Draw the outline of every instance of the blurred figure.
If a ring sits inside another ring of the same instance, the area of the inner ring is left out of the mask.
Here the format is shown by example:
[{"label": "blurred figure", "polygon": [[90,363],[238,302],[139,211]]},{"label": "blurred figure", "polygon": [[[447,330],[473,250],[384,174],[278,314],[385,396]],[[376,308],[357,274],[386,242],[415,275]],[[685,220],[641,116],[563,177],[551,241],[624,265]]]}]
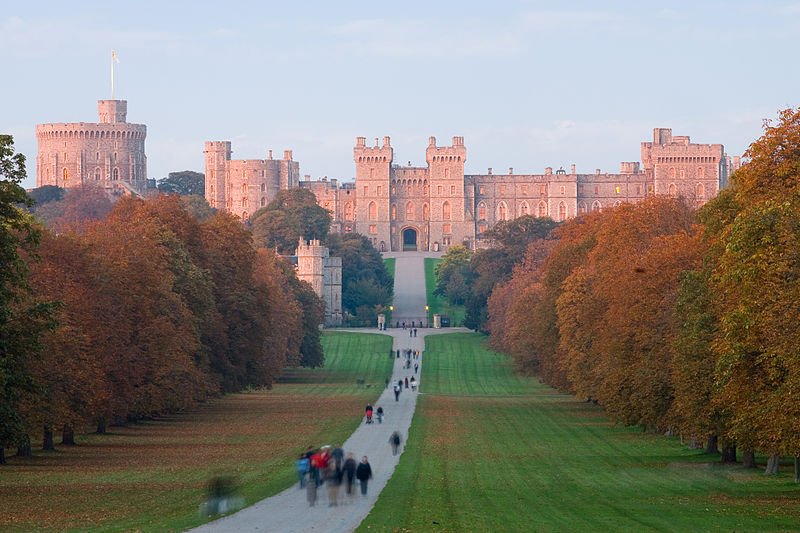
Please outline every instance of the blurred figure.
[{"label": "blurred figure", "polygon": [[374,421],[372,420],[373,414],[373,408],[371,404],[368,404],[365,409],[366,423],[370,424]]},{"label": "blurred figure", "polygon": [[415,378],[413,375],[410,380],[410,385],[413,392],[415,392],[417,387],[417,383]]},{"label": "blurred figure", "polygon": [[400,433],[396,431],[392,433],[389,439],[389,442],[392,447],[393,455],[398,455],[399,448],[402,440]]},{"label": "blurred figure", "polygon": [[327,486],[328,494],[329,507],[333,507],[338,505],[338,494],[341,481],[340,473],[337,470],[335,461],[331,460],[326,470],[325,481]]},{"label": "blurred figure", "polygon": [[371,465],[369,464],[367,456],[363,456],[361,463],[358,466],[356,470],[356,478],[360,481],[361,493],[365,497],[367,493],[368,480],[372,478],[372,472]]},{"label": "blurred figure", "polygon": [[384,411],[382,407],[380,406],[379,406],[376,411],[377,417],[379,424],[383,424],[382,423],[384,416]]},{"label": "blurred figure", "polygon": [[356,473],[356,462],[353,453],[348,453],[343,467],[344,475],[344,479],[346,483],[346,492],[348,495],[352,495],[352,490]]},{"label": "blurred figure", "polygon": [[401,387],[400,385],[396,383],[394,386],[393,390],[396,402],[399,401],[399,396],[401,391]]},{"label": "blurred figure", "polygon": [[306,453],[302,453],[296,462],[296,469],[299,480],[299,488],[302,489],[304,488],[306,483],[306,479],[310,469],[310,459],[308,458]]},{"label": "blurred figure", "polygon": [[234,476],[226,475],[222,475],[211,478],[207,486],[207,499],[201,506],[200,511],[203,516],[212,516],[218,514],[224,514],[241,508],[244,504],[244,499],[236,496],[238,489],[238,481]]}]

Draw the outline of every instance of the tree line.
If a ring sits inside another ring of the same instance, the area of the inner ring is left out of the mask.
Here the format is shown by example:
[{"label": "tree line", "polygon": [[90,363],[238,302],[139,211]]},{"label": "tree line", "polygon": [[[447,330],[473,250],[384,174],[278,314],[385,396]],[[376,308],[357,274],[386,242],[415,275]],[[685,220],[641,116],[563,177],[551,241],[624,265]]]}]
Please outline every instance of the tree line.
[{"label": "tree line", "polygon": [[[322,366],[323,358],[318,329],[323,319],[322,304],[308,284],[298,280],[291,265],[270,249],[255,248],[251,234],[236,217],[218,212],[198,218],[177,195],[149,199],[121,198],[95,216],[70,216],[70,205],[52,215],[55,229],[46,228],[29,210],[33,202],[19,185],[24,176],[24,156],[14,153],[12,138],[0,135],[0,251],[3,267],[0,271],[0,463],[5,447],[17,447],[20,454],[30,454],[31,436],[42,435],[44,449],[53,449],[53,432],[61,430],[63,443],[74,443],[74,431],[91,427],[102,433],[106,426],[184,409],[213,395],[256,387],[269,387],[287,365]],[[93,206],[104,205],[100,195],[85,201]],[[65,195],[75,203],[82,197],[79,191]]]},{"label": "tree line", "polygon": [[773,121],[765,123],[764,133],[746,152],[747,163],[731,176],[731,185],[698,210],[681,198],[657,197],[572,219],[529,243],[522,259],[513,266],[512,274],[490,291],[485,325],[493,347],[511,355],[519,369],[555,386],[601,405],[615,422],[682,436],[687,441],[734,462],[740,450],[745,465],[755,466],[755,451],[768,455],[767,473],[777,472],[780,456],[795,457],[795,476],[800,480],[800,345],[800,109],[786,109]]}]

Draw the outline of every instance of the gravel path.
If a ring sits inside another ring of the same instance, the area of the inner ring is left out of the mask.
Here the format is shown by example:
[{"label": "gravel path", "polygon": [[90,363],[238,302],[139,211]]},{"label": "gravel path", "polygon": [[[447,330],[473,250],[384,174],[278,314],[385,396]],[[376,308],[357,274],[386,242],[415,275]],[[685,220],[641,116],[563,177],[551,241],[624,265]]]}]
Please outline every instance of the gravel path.
[{"label": "gravel path", "polygon": [[[352,452],[358,461],[364,455],[368,456],[373,472],[366,496],[361,496],[357,482],[352,496],[344,495],[344,486],[340,489],[338,506],[330,507],[325,484],[319,488],[317,504],[311,508],[307,502],[305,490],[300,490],[297,485],[238,512],[193,530],[200,532],[256,531],[263,532],[303,532],[316,531],[330,533],[350,532],[356,529],[369,512],[394,471],[400,457],[392,454],[389,438],[394,431],[399,431],[403,437],[403,450],[415,409],[418,393],[405,388],[396,402],[391,387],[382,392],[373,405],[384,407],[385,417],[383,424],[361,425],[342,446],[345,453]],[[414,317],[420,307],[424,314],[425,292],[422,254],[399,255],[396,266],[395,293],[395,312]],[[395,360],[392,378],[396,381],[414,375],[413,369],[404,370],[402,351],[408,349],[423,351],[424,337],[430,334],[454,332],[461,329],[418,329],[418,337],[410,337],[408,330],[390,329],[382,333],[394,336],[393,347],[401,350],[401,358]],[[377,329],[358,329],[364,333],[379,333]],[[415,377],[420,381],[419,372]],[[424,362],[424,354],[419,363]]]}]

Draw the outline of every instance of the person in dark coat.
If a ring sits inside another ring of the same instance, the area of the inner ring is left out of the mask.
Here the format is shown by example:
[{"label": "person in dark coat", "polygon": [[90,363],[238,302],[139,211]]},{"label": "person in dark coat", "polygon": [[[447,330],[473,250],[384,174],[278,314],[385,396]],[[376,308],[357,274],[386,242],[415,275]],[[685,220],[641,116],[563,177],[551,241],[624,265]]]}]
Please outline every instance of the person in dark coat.
[{"label": "person in dark coat", "polygon": [[356,470],[356,478],[360,481],[361,493],[365,497],[367,493],[368,480],[372,478],[372,470],[368,460],[367,456],[364,456],[361,462],[358,466]]},{"label": "person in dark coat", "polygon": [[399,432],[395,430],[389,438],[389,442],[392,448],[393,455],[398,455],[399,450],[402,439]]},{"label": "person in dark coat", "polygon": [[346,482],[346,493],[351,496],[357,467],[356,462],[352,453],[348,453],[343,468],[345,474],[344,479]]}]

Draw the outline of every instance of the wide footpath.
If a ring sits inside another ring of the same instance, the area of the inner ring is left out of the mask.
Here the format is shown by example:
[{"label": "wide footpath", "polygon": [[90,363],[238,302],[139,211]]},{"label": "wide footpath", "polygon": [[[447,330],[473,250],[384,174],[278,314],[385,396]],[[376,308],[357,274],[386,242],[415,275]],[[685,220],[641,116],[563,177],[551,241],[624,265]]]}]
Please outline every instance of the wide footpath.
[{"label": "wide footpath", "polygon": [[[390,387],[382,391],[373,405],[383,407],[385,414],[384,423],[362,424],[342,446],[345,453],[352,452],[357,460],[367,455],[373,472],[366,497],[361,495],[357,483],[352,496],[345,495],[344,486],[340,488],[338,505],[330,508],[325,485],[319,487],[317,505],[310,507],[304,490],[300,490],[298,484],[274,496],[261,501],[241,511],[192,530],[200,532],[232,532],[237,531],[282,532],[305,532],[312,531],[340,533],[354,531],[370,511],[397,466],[401,454],[394,456],[388,439],[394,431],[399,431],[403,438],[403,451],[415,409],[418,393],[404,388],[397,402]],[[426,304],[424,254],[397,254],[395,273],[395,316],[415,316]],[[393,336],[393,350],[401,350],[401,358],[395,358],[392,379],[396,381],[414,375],[413,364],[410,370],[404,369],[405,357],[402,352],[409,349],[423,352],[419,365],[424,365],[424,337],[431,334],[455,332],[461,328],[444,330],[418,329],[416,337],[411,337],[408,329],[390,329],[380,333]],[[379,333],[377,329],[358,329],[362,333]],[[421,371],[415,376],[421,383]],[[334,446],[340,443],[330,442]]]}]

